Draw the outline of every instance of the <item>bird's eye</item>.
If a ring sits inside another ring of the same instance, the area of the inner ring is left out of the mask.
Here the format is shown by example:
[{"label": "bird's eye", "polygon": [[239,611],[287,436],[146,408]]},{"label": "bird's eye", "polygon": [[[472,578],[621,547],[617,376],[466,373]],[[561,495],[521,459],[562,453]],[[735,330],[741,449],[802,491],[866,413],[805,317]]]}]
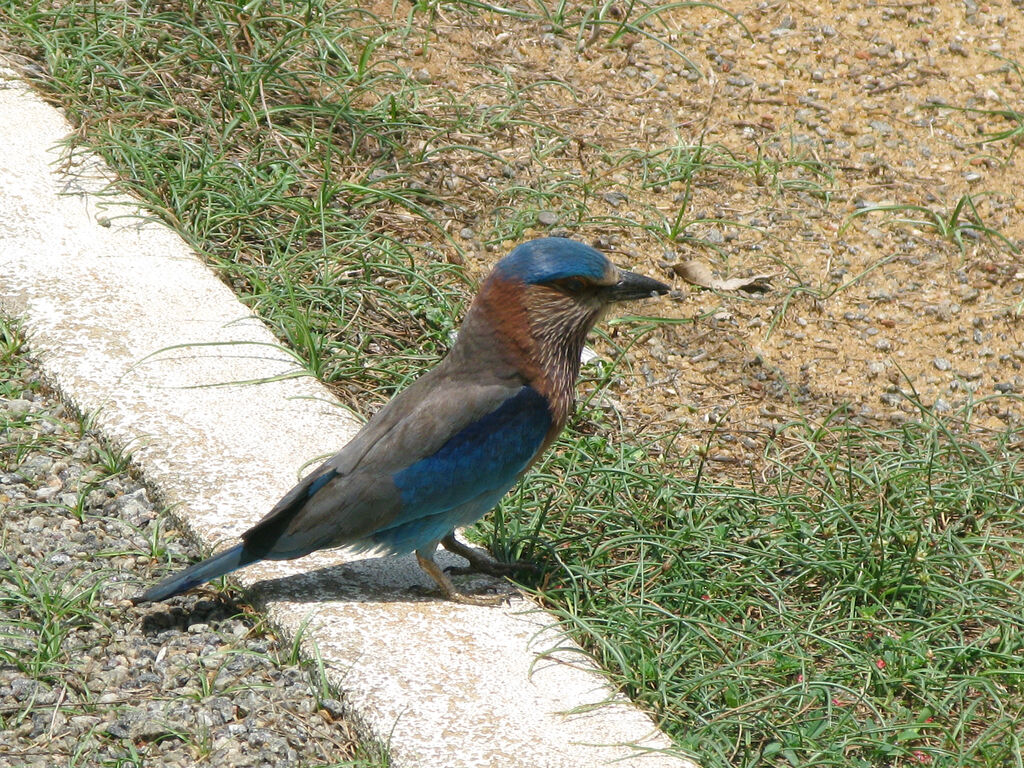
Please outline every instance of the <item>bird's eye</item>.
[{"label": "bird's eye", "polygon": [[570,277],[556,281],[556,285],[564,291],[573,294],[581,293],[587,288],[587,283],[580,278]]}]

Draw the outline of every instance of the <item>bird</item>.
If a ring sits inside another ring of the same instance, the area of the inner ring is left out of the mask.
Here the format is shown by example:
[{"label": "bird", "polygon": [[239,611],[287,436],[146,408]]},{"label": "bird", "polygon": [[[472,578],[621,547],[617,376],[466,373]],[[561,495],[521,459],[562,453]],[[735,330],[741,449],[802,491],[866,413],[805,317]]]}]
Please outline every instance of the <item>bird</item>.
[{"label": "bird", "polygon": [[421,568],[435,581],[443,597],[461,604],[495,604],[500,597],[461,593],[433,558],[439,544],[468,560],[474,570],[506,574],[508,567],[457,540],[453,530],[474,522],[490,511],[552,444],[574,411],[576,385],[586,336],[613,304],[666,294],[670,287],[660,281],[620,268],[595,248],[570,238],[548,237],[523,242],[498,261],[479,289],[449,350],[442,360],[383,406],[344,448],[307,475],[229,549],[168,576],[136,598],[136,602],[162,601],[258,561],[295,559],[321,549],[341,547],[397,555],[414,553]]}]

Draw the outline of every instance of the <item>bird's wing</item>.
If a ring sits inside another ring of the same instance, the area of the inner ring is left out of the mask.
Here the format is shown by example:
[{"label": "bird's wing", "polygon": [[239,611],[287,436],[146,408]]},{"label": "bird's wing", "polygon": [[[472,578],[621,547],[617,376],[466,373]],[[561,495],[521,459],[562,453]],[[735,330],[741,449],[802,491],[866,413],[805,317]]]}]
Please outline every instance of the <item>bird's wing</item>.
[{"label": "bird's wing", "polygon": [[482,417],[466,425],[452,436],[436,451],[396,473],[393,478],[402,500],[402,509],[390,525],[395,525],[457,507],[479,496],[507,490],[527,467],[543,444],[551,425],[551,417],[545,399],[530,386],[522,386],[516,394]]},{"label": "bird's wing", "polygon": [[425,375],[383,408],[346,447],[292,489],[263,520],[243,535],[246,546],[268,558],[291,558],[321,548],[367,540],[373,533],[462,506],[478,497],[509,488],[542,447],[552,422],[545,399],[529,386],[496,381],[485,383],[461,382],[445,377],[442,370],[437,376]]}]

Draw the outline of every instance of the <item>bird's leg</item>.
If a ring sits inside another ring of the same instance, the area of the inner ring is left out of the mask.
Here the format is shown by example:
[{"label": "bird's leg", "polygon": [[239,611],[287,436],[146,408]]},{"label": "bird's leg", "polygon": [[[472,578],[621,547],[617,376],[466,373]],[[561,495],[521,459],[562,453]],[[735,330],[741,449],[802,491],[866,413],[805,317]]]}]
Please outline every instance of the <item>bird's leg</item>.
[{"label": "bird's leg", "polygon": [[424,571],[433,578],[440,588],[445,598],[462,604],[495,606],[501,604],[506,598],[502,595],[469,595],[458,591],[445,572],[434,560],[432,551],[424,552],[417,549],[416,556],[419,564]]},{"label": "bird's leg", "polygon": [[480,572],[495,576],[507,576],[521,570],[539,571],[535,564],[524,561],[518,561],[511,563],[503,563],[486,554],[481,550],[464,544],[457,539],[453,532],[443,538],[440,543],[449,551],[467,560],[470,564],[470,568],[448,567],[447,572],[459,574],[473,572]]}]

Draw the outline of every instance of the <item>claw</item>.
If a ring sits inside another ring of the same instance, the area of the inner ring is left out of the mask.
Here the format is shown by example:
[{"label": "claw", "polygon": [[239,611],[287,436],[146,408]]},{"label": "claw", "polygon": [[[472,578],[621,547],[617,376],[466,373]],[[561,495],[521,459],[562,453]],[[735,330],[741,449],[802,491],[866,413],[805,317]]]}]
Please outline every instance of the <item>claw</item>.
[{"label": "claw", "polygon": [[501,562],[488,555],[481,550],[466,545],[456,539],[453,533],[441,539],[441,544],[448,550],[469,561],[469,567],[461,566],[448,566],[444,571],[457,575],[478,572],[500,577],[509,576],[518,571],[528,570],[535,573],[540,571],[539,567],[533,563],[521,560],[510,563]]},{"label": "claw", "polygon": [[444,597],[449,600],[462,604],[488,606],[496,606],[501,604],[509,598],[505,595],[475,595],[463,593],[456,589],[454,585],[446,574],[436,563],[431,556],[426,556],[417,551],[416,555],[417,560],[422,569],[437,583]]}]

